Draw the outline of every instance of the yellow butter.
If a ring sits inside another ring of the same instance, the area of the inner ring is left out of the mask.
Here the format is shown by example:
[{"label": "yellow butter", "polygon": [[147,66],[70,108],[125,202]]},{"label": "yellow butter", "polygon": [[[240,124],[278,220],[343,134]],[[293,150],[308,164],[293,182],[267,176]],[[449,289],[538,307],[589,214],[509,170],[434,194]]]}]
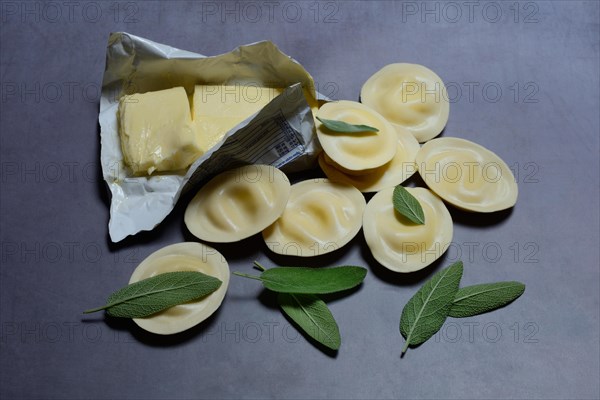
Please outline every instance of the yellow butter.
[{"label": "yellow butter", "polygon": [[196,85],[193,98],[193,117],[201,147],[206,152],[223,138],[226,133],[241,122],[262,109],[266,105],[283,91],[283,89],[262,87],[254,85]]},{"label": "yellow butter", "polygon": [[155,171],[173,171],[185,169],[198,157],[203,153],[200,146],[192,121],[188,98],[183,86],[164,90],[124,96],[119,102],[119,130],[124,161],[131,169],[134,174],[151,174]]},{"label": "yellow butter", "polygon": [[[219,142],[227,132],[246,119],[259,111],[286,89],[276,88],[236,84],[238,85],[196,85],[193,98],[193,118],[202,150],[205,152]],[[302,90],[309,106],[314,114],[318,109],[318,103],[307,89]]]}]

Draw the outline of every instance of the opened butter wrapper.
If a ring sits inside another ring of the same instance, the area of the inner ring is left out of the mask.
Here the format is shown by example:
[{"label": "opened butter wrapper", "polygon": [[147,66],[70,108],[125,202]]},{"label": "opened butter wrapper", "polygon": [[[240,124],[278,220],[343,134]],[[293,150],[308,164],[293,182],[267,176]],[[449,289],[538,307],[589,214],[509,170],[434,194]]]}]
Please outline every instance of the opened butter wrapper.
[{"label": "opened butter wrapper", "polygon": [[[314,121],[311,109],[304,95],[303,88],[316,99],[327,99],[315,92],[313,78],[299,63],[279,50],[272,42],[264,41],[238,47],[229,53],[209,57],[164,45],[126,33],[112,33],[109,39],[102,88],[99,117],[101,142],[101,161],[103,177],[111,192],[109,234],[112,241],[116,242],[142,231],[152,230],[172,211],[181,195],[208,178],[222,171],[245,164],[269,164],[288,172],[299,171],[313,166],[320,148],[314,132]],[[119,134],[118,111],[120,98],[125,95],[181,87],[190,95],[197,84],[217,85],[261,86],[285,89],[259,111],[229,130],[221,140],[196,160],[185,173],[154,173],[148,176],[134,176],[124,163]]]}]

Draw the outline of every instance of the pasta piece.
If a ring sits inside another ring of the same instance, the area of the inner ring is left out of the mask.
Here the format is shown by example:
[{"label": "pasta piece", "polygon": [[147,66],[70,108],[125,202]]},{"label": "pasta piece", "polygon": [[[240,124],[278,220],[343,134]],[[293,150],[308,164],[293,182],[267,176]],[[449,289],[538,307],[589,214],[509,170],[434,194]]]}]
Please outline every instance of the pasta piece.
[{"label": "pasta piece", "polygon": [[439,76],[429,69],[421,65],[404,63],[395,63],[384,67],[373,75],[366,81],[361,90],[361,102],[379,112],[396,128],[404,128],[410,131],[421,144],[440,134],[447,122],[449,114],[449,101],[444,83]]},{"label": "pasta piece", "polygon": [[424,188],[406,188],[419,202],[424,212],[425,224],[421,225],[413,223],[395,210],[392,201],[394,188],[388,188],[377,193],[368,203],[363,216],[363,229],[366,241],[374,258],[383,266],[393,271],[405,273],[417,271],[426,267],[436,260],[448,249],[453,237],[453,224],[451,216],[442,200],[429,190]]},{"label": "pasta piece", "polygon": [[363,195],[351,185],[331,182],[326,179],[314,179],[297,183],[293,185],[288,203],[281,217],[270,226],[263,231],[263,237],[268,247],[277,254],[292,255],[304,257],[322,255],[336,250],[347,244],[360,230],[362,222],[362,216],[366,203]]},{"label": "pasta piece", "polygon": [[161,335],[180,333],[202,322],[215,312],[221,304],[227,291],[230,275],[228,264],[222,255],[214,249],[201,243],[185,242],[167,246],[153,253],[140,263],[131,276],[129,283],[131,284],[163,273],[179,271],[197,271],[215,277],[222,281],[221,286],[214,292],[201,299],[172,307],[146,318],[134,318],[133,321],[144,330]]},{"label": "pasta piece", "polygon": [[347,170],[360,171],[379,167],[387,163],[394,157],[397,148],[396,144],[397,136],[393,127],[383,117],[373,110],[360,103],[344,100],[324,104],[318,111],[317,116],[322,119],[337,120],[351,124],[366,125],[376,128],[379,132],[368,132],[342,133],[329,130],[321,122],[317,121],[316,126],[318,139],[327,155],[339,165]]},{"label": "pasta piece", "polygon": [[389,187],[394,187],[403,182],[414,174],[417,169],[415,159],[420,147],[416,139],[409,133],[405,129],[398,133],[398,142],[396,154],[391,161],[378,168],[362,171],[361,174],[354,174],[338,165],[323,152],[319,156],[319,164],[326,175],[331,181],[346,183],[355,187],[363,193],[372,192],[376,192]]},{"label": "pasta piece", "polygon": [[420,175],[429,187],[444,200],[464,210],[479,212],[494,212],[513,207],[516,203],[518,195],[518,188],[515,178],[507,164],[494,153],[480,145],[467,140],[447,137],[435,139],[425,144],[417,155],[417,165]]},{"label": "pasta piece", "polygon": [[286,205],[290,192],[290,183],[285,174],[273,166],[263,165],[249,165],[219,174],[199,190],[186,209],[184,220],[190,232],[200,239],[212,242],[235,242],[249,237],[260,232],[274,222],[282,213]]}]

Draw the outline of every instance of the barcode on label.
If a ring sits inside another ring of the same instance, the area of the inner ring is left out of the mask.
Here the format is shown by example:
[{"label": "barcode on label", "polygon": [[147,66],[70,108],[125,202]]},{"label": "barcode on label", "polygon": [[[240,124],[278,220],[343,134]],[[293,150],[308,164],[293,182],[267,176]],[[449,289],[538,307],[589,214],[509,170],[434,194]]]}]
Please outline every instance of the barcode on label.
[{"label": "barcode on label", "polygon": [[290,151],[286,143],[285,142],[281,142],[275,146],[275,149],[280,157],[282,157],[288,153]]},{"label": "barcode on label", "polygon": [[298,133],[293,129],[292,129],[288,122],[282,114],[277,117],[277,123],[280,129],[285,135],[285,139],[287,143],[291,148],[294,148],[301,145],[297,137]]}]

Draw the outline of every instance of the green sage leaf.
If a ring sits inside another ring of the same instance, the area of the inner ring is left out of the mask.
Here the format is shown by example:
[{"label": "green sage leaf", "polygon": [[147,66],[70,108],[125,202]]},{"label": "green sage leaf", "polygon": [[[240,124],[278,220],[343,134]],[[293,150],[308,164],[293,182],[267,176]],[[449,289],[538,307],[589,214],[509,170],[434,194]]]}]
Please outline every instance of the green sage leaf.
[{"label": "green sage leaf", "polygon": [[402,335],[406,340],[402,353],[406,351],[409,346],[415,346],[426,341],[440,329],[447,317],[458,289],[460,280],[463,272],[463,263],[459,261],[436,273],[429,281],[424,284],[408,302],[403,309],[400,321],[400,331]]},{"label": "green sage leaf", "polygon": [[222,283],[219,279],[199,272],[191,271],[178,271],[160,274],[129,285],[111,294],[104,306],[84,311],[84,313],[89,313],[106,310],[109,315],[114,317],[137,318],[144,318],[171,307],[204,297],[218,289]]},{"label": "green sage leaf", "polygon": [[398,184],[393,191],[393,203],[395,210],[416,224],[425,224],[425,219],[424,212],[418,200],[412,195],[402,186]]},{"label": "green sage leaf", "polygon": [[316,341],[333,350],[338,350],[341,343],[341,339],[338,326],[333,316],[325,303],[320,299],[314,295],[308,294],[299,294],[279,293],[277,299],[282,311],[290,317],[298,326],[302,330]]},{"label": "green sage leaf", "polygon": [[448,316],[459,318],[472,316],[491,311],[498,308],[506,305],[518,298],[525,291],[525,285],[519,282],[511,281],[506,282],[501,282],[475,285],[462,288],[457,291]]},{"label": "green sage leaf", "polygon": [[343,121],[333,120],[316,117],[317,121],[318,120],[328,129],[335,132],[346,133],[369,132],[376,132],[380,131],[377,128],[366,125],[357,125],[344,122]]},{"label": "green sage leaf", "polygon": [[266,289],[281,293],[314,294],[323,294],[332,293],[349,289],[359,285],[365,278],[367,272],[366,268],[354,266],[339,266],[341,267],[327,268],[291,267],[278,267],[267,269],[259,276],[255,276],[234,272],[235,275],[261,280]]}]

